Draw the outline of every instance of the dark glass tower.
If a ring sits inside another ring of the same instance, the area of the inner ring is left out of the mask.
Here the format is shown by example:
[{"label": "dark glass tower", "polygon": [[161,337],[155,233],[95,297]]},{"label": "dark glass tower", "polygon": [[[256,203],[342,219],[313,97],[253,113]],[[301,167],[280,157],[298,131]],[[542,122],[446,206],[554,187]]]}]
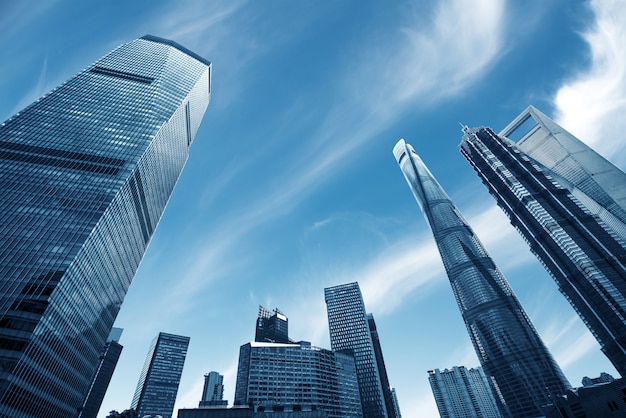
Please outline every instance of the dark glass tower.
[{"label": "dark glass tower", "polygon": [[277,309],[274,309],[273,313],[261,306],[259,306],[259,310],[256,327],[255,338],[255,342],[265,342],[288,343],[290,342],[288,335],[288,318],[281,312]]},{"label": "dark glass tower", "polygon": [[374,350],[378,370],[386,406],[387,412],[389,418],[398,418],[395,409],[394,400],[389,382],[380,341],[373,314],[368,313],[366,316]]},{"label": "dark glass tower", "polygon": [[75,417],[87,393],[103,347],[128,288],[188,156],[188,150],[209,102],[211,71],[210,63],[174,42],[151,36],[146,36],[119,47],[0,125],[0,317],[0,417]]},{"label": "dark glass tower", "polygon": [[541,415],[541,406],[550,402],[551,397],[565,394],[570,385],[540,338],[502,274],[495,265],[470,227],[411,146],[400,140],[393,149],[397,161],[432,231],[455,296],[473,345],[484,370],[490,381],[503,417],[529,417]]},{"label": "dark glass tower", "polygon": [[461,145],[461,152],[472,165],[513,225],[529,244],[532,251],[556,281],[562,294],[566,297],[600,344],[602,350],[622,376],[626,376],[626,236],[623,226],[625,221],[623,196],[626,190],[626,175],[535,109],[530,108],[512,125],[503,132],[520,140],[516,143],[506,137],[497,135],[489,128],[466,129]]},{"label": "dark glass tower", "polygon": [[123,346],[118,342],[122,332],[122,328],[113,328],[101,354],[99,364],[95,374],[84,404],[77,418],[96,418],[109,385],[111,379],[123,348]]},{"label": "dark glass tower", "polygon": [[131,406],[137,413],[140,418],[146,415],[160,415],[164,418],[171,418],[172,416],[182,372],[186,356],[190,338],[161,332],[153,341],[150,348],[134,394]]},{"label": "dark glass tower", "polygon": [[331,345],[332,351],[351,350],[354,354],[362,408],[364,418],[388,418],[385,398],[370,328],[364,304],[358,283],[354,282],[324,289],[327,308]]}]

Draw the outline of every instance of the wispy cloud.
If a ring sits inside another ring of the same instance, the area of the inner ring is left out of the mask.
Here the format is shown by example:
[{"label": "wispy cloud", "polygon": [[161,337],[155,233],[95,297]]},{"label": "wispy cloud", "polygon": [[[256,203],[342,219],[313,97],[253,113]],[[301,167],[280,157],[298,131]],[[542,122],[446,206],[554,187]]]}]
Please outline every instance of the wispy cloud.
[{"label": "wispy cloud", "polygon": [[503,46],[505,22],[505,1],[477,0],[470,3],[460,0],[437,1],[436,9],[429,20],[419,16],[414,16],[413,24],[402,29],[409,42],[402,54],[394,58],[385,75],[389,84],[395,81],[396,87],[394,92],[397,100],[401,101],[413,99],[418,96],[429,101],[438,100],[461,92],[486,73],[498,58]]},{"label": "wispy cloud", "polygon": [[592,351],[598,349],[598,344],[594,337],[588,332],[583,332],[579,336],[571,345],[567,350],[560,351],[555,354],[555,358],[561,367],[565,368],[577,363],[587,354]]},{"label": "wispy cloud", "polygon": [[595,16],[593,23],[582,35],[590,50],[590,62],[588,68],[576,74],[559,89],[554,98],[557,122],[609,158],[613,157],[618,164],[626,163],[623,151],[626,141],[626,120],[623,116],[626,112],[626,28],[623,24],[626,20],[626,4],[618,0],[593,0],[589,4]]}]

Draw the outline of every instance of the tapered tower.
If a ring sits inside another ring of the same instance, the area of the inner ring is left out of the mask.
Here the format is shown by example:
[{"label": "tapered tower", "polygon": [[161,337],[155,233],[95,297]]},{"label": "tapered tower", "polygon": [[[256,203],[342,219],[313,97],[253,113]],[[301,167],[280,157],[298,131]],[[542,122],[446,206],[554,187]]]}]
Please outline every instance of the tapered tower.
[{"label": "tapered tower", "polygon": [[393,153],[432,231],[454,294],[476,353],[492,387],[503,416],[515,418],[541,416],[541,406],[549,403],[552,397],[565,394],[570,385],[534,328],[506,280],[494,263],[470,227],[411,146],[401,139],[394,148]]}]

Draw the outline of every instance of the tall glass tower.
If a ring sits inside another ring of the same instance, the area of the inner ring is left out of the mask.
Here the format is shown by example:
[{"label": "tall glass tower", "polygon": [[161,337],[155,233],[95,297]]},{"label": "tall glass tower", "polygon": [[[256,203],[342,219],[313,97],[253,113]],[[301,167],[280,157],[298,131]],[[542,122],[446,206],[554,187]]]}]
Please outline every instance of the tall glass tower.
[{"label": "tall glass tower", "polygon": [[209,62],[172,41],[151,36],[146,36],[119,47],[0,125],[0,317],[0,416],[23,417],[75,417],[89,388],[101,352],[127,290],[188,156],[188,151],[208,104],[210,96],[211,66]]},{"label": "tall glass tower", "polygon": [[[356,370],[364,418],[388,418],[383,387],[382,387],[380,375],[369,323],[361,293],[357,282],[324,288],[327,308],[331,345],[332,351],[349,350],[353,352],[356,365]],[[382,352],[380,358],[382,363]]]},{"label": "tall glass tower", "polygon": [[174,406],[190,339],[189,337],[160,332],[153,341],[146,358],[132,401],[131,408],[136,410],[139,417],[147,415],[159,415],[165,418],[172,418]]},{"label": "tall glass tower", "polygon": [[529,417],[541,415],[541,406],[549,403],[552,396],[565,394],[570,385],[537,333],[503,275],[496,266],[470,227],[411,146],[400,140],[394,148],[393,153],[432,231],[457,302],[472,342],[484,371],[489,379],[503,417]]},{"label": "tall glass tower", "polygon": [[471,164],[514,226],[529,244],[532,251],[557,282],[559,289],[571,304],[600,344],[602,350],[622,376],[626,376],[626,263],[626,175],[547,117],[531,107],[521,115],[498,136],[489,128],[465,129],[460,151]]}]

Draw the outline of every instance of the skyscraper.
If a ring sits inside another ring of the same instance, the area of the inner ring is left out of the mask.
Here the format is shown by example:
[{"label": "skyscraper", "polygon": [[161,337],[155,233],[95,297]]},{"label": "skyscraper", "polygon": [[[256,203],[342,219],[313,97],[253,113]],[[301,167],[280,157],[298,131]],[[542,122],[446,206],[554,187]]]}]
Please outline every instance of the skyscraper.
[{"label": "skyscraper", "polygon": [[[626,375],[626,255],[626,213],[624,209],[626,200],[626,175],[537,110],[530,107],[498,136],[489,128],[465,129],[460,151],[471,164],[514,226],[529,244],[530,248],[558,284],[559,289],[571,304],[600,344],[602,350],[622,376]],[[518,140],[514,143],[507,135]]]},{"label": "skyscraper", "polygon": [[205,381],[203,391],[202,398],[199,404],[200,408],[206,407],[223,406],[227,406],[227,400],[223,400],[223,390],[224,392],[223,380],[224,376],[214,371],[212,371],[205,375]]},{"label": "skyscraper", "polygon": [[112,376],[122,351],[123,347],[118,341],[123,330],[120,328],[113,328],[106,342],[101,355],[99,364],[94,376],[82,409],[77,418],[96,418],[109,385]]},{"label": "skyscraper", "polygon": [[373,314],[367,312],[366,316],[374,350],[378,372],[379,372],[380,380],[383,391],[387,412],[389,418],[398,418],[396,412],[396,408],[400,409],[398,404],[394,405],[394,399],[389,382],[380,341],[377,330]]},{"label": "skyscraper", "polygon": [[103,347],[128,288],[187,158],[188,150],[209,102],[211,70],[209,62],[172,41],[151,36],[146,36],[119,47],[0,125],[0,280],[0,416],[20,417],[25,416],[67,417],[76,415],[88,390]]},{"label": "skyscraper", "polygon": [[543,343],[505,279],[462,216],[411,146],[400,140],[394,148],[393,153],[432,231],[457,302],[479,360],[490,381],[503,416],[524,417],[541,415],[540,407],[548,402],[551,397],[564,394],[570,386],[560,369]]},{"label": "skyscraper", "polygon": [[441,418],[502,418],[485,374],[480,367],[468,369],[462,366],[442,371],[438,369],[428,371],[429,375],[429,380],[438,409]]},{"label": "skyscraper", "polygon": [[266,342],[289,343],[288,332],[288,318],[281,312],[277,309],[274,309],[273,313],[261,306],[259,306],[259,310],[256,327],[255,340],[257,342]]},{"label": "skyscraper", "polygon": [[391,391],[392,397],[395,415],[396,418],[402,418],[399,406],[399,404],[396,391],[392,386]]},{"label": "skyscraper", "polygon": [[234,405],[251,405],[256,412],[299,411],[317,409],[325,411],[330,418],[362,418],[361,405],[354,358],[351,353],[335,352],[313,346],[308,342],[302,341],[296,343],[251,342],[241,346],[239,360]]},{"label": "skyscraper", "polygon": [[364,304],[358,283],[354,282],[324,289],[327,308],[331,345],[332,351],[351,350],[354,355],[362,408],[364,418],[388,418],[384,392],[382,384],[370,328]]},{"label": "skyscraper", "polygon": [[131,408],[136,410],[140,418],[146,415],[160,415],[164,418],[171,418],[173,411],[190,338],[185,336],[174,335],[161,332],[152,342],[131,403]]}]

